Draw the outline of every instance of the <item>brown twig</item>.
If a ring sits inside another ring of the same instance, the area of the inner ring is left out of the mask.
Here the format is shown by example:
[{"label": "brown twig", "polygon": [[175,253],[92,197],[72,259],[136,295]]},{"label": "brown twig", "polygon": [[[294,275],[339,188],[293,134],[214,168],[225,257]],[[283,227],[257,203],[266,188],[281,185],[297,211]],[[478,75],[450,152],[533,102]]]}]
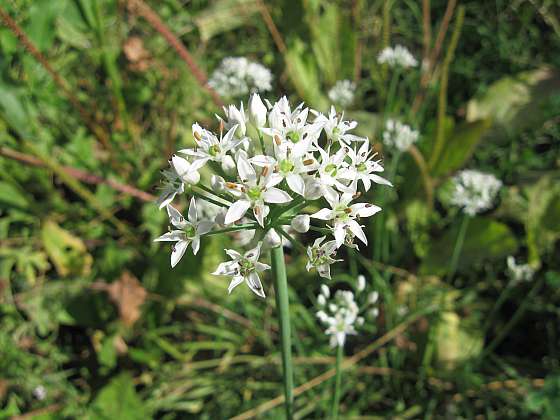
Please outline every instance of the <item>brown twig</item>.
[{"label": "brown twig", "polygon": [[424,47],[423,54],[423,62],[427,62],[431,46],[431,17],[430,4],[430,0],[423,0],[422,4],[423,18],[423,49]]},{"label": "brown twig", "polygon": [[439,28],[434,47],[429,54],[424,64],[425,66],[420,82],[420,88],[413,102],[411,113],[415,113],[419,110],[421,105],[425,98],[427,88],[434,74],[435,64],[439,57],[443,43],[447,33],[450,22],[454,12],[457,0],[448,0],[448,1],[445,13]]},{"label": "brown twig", "polygon": [[278,49],[283,56],[287,53],[287,48],[281,35],[273,20],[267,7],[262,0],[257,0],[256,2],[260,13]]},{"label": "brown twig", "polygon": [[[132,186],[98,176],[79,169],[67,166],[62,166],[63,170],[70,176],[85,183],[96,185],[103,184],[108,186],[115,190],[134,197],[146,202],[154,201],[157,198],[151,194],[138,189]],[[42,160],[34,156],[22,153],[0,145],[0,155],[26,164],[31,166],[42,167],[46,166]]]},{"label": "brown twig", "polygon": [[53,69],[46,57],[41,53],[15,21],[11,17],[9,14],[0,7],[0,17],[9,30],[14,34],[29,53],[42,65],[52,78],[55,83],[63,92],[72,105],[79,113],[82,119],[86,125],[103,145],[107,149],[111,149],[108,134],[97,124],[93,120],[72,91],[64,78]]},{"label": "brown twig", "polygon": [[207,75],[198,65],[183,43],[176,37],[168,26],[164,23],[156,12],[142,0],[128,0],[128,4],[129,8],[132,12],[141,16],[158,32],[163,36],[168,43],[178,54],[185,63],[201,87],[208,92],[217,106],[221,108],[224,104],[217,92],[208,85]]}]

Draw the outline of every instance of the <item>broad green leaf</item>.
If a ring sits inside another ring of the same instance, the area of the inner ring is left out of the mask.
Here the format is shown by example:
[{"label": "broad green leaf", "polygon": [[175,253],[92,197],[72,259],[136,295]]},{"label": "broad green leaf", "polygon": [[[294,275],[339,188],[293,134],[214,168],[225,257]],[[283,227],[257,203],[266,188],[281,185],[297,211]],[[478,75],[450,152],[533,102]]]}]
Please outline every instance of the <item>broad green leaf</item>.
[{"label": "broad green leaf", "polygon": [[91,47],[91,43],[90,39],[86,33],[82,32],[79,28],[75,26],[69,21],[63,17],[58,17],[56,21],[56,31],[57,35],[61,40],[74,47],[80,49],[86,49]]},{"label": "broad green leaf", "polygon": [[258,12],[258,2],[255,0],[218,0],[205,10],[197,15],[194,20],[203,41],[207,41],[216,35],[233,30],[248,23],[254,22],[253,16]]},{"label": "broad green leaf", "polygon": [[457,125],[445,140],[445,144],[441,154],[437,162],[432,169],[432,176],[444,176],[457,170],[463,167],[473,153],[477,145],[482,139],[485,132],[490,128],[491,122],[489,119],[469,122]]},{"label": "broad green leaf", "polygon": [[454,368],[460,363],[479,355],[483,347],[484,341],[480,329],[466,327],[466,322],[459,317],[455,312],[444,312],[437,321],[435,338],[437,361],[447,368]]},{"label": "broad green leaf", "polygon": [[528,208],[525,223],[527,238],[527,244],[529,252],[529,262],[536,267],[540,266],[542,255],[551,250],[554,244],[560,237],[560,177],[550,175],[542,178],[535,184],[527,188],[526,193],[528,200]]},{"label": "broad green leaf", "polygon": [[41,238],[46,251],[54,265],[57,271],[61,276],[78,275],[85,275],[89,274],[93,260],[91,255],[87,251],[86,247],[82,240],[63,229],[53,221],[48,220],[43,223],[41,231]]},{"label": "broad green leaf", "polygon": [[95,399],[89,409],[89,419],[103,419],[112,420],[116,419],[123,420],[138,420],[150,418],[147,408],[140,399],[136,392],[133,381],[129,374],[123,373],[110,381],[100,392]]},{"label": "broad green leaf", "polygon": [[560,94],[560,71],[546,66],[535,70],[523,72],[513,76],[504,77],[493,84],[484,94],[469,101],[467,105],[467,121],[472,122],[483,119],[490,119],[494,122],[492,130],[488,133],[488,137],[503,138],[528,128],[537,126],[543,122],[544,115],[542,107],[551,96]]},{"label": "broad green leaf", "polygon": [[0,208],[5,207],[14,207],[20,209],[27,209],[29,206],[29,202],[26,196],[22,192],[18,190],[15,185],[2,181],[0,181]]},{"label": "broad green leaf", "polygon": [[299,95],[310,105],[321,110],[326,110],[328,102],[322,91],[317,68],[312,56],[300,40],[296,40],[286,54],[285,58],[287,62],[288,70],[290,79],[294,85]]},{"label": "broad green leaf", "polygon": [[[499,260],[516,252],[518,245],[517,239],[507,225],[487,218],[473,218],[469,223],[458,265],[459,269],[472,266],[472,264],[488,260]],[[434,240],[420,268],[421,273],[428,274],[442,275],[447,272],[457,237],[457,228],[446,231],[441,238]]]}]

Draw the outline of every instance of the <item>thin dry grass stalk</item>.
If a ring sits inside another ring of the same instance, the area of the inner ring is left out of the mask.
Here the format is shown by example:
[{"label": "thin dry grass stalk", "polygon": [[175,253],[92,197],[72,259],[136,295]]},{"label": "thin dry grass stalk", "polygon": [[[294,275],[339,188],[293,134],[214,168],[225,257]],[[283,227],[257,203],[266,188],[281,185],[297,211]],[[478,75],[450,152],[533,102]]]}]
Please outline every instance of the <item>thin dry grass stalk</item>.
[{"label": "thin dry grass stalk", "polygon": [[201,87],[209,93],[213,101],[218,107],[222,107],[223,103],[217,92],[208,85],[208,79],[206,74],[199,66],[183,43],[175,36],[171,30],[161,19],[157,13],[141,0],[128,0],[128,6],[130,11],[144,18],[155,30],[161,34],[168,43],[178,54],[185,63]]},{"label": "thin dry grass stalk", "polygon": [[[78,180],[88,184],[97,185],[101,184],[106,185],[115,190],[134,197],[146,202],[151,202],[157,200],[154,195],[138,189],[130,185],[121,183],[117,181],[103,178],[80,169],[67,166],[62,166],[62,169],[70,176]],[[42,167],[46,166],[42,160],[34,156],[19,152],[3,146],[0,146],[0,155],[23,163],[31,166]]]},{"label": "thin dry grass stalk", "polygon": [[[363,359],[378,350],[378,349],[394,339],[405,331],[409,325],[415,322],[421,317],[427,314],[424,312],[411,317],[379,338],[371,344],[360,351],[353,356],[344,360],[341,366],[343,371],[355,365]],[[256,417],[269,410],[276,407],[284,402],[284,396],[281,395],[239,415],[229,420],[246,420]],[[298,396],[328,380],[335,375],[336,371],[333,367],[322,374],[303,384],[293,390],[294,397]],[[435,307],[429,310],[434,311]]]},{"label": "thin dry grass stalk", "polygon": [[42,65],[52,78],[55,83],[63,92],[72,105],[77,110],[86,126],[90,129],[95,136],[106,149],[110,150],[111,146],[108,135],[99,125],[95,123],[93,119],[82,105],[73,92],[64,78],[57,72],[52,67],[46,57],[42,54],[8,13],[0,7],[0,17],[8,29],[13,33],[28,52]]}]

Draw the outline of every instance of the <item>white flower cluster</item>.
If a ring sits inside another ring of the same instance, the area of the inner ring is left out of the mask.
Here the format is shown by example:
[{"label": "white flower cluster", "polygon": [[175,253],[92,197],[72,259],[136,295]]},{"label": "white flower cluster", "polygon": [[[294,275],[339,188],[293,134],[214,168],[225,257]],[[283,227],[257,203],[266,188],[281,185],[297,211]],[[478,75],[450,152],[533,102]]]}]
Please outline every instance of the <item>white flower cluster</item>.
[{"label": "white flower cluster", "polygon": [[413,129],[408,125],[404,124],[399,121],[392,119],[388,119],[385,126],[385,130],[383,133],[383,140],[384,144],[391,148],[394,148],[402,152],[407,151],[411,145],[417,142],[419,138],[419,132]]},{"label": "white flower cluster", "polygon": [[511,279],[514,284],[521,282],[528,282],[532,280],[535,273],[534,268],[527,264],[517,264],[513,256],[508,256],[507,263],[508,273]]},{"label": "white flower cluster", "polygon": [[409,51],[407,48],[401,45],[397,45],[394,47],[386,47],[379,53],[377,61],[381,64],[386,64],[392,67],[400,67],[404,68],[415,67],[418,65],[418,61],[415,58]]},{"label": "white flower cluster", "polygon": [[[330,265],[336,261],[335,254],[342,245],[356,248],[355,237],[367,245],[367,238],[359,221],[376,213],[382,208],[370,203],[357,201],[361,195],[359,187],[368,192],[374,183],[392,185],[378,174],[384,170],[372,150],[368,139],[350,134],[357,122],[347,121],[332,108],[328,117],[301,104],[293,110],[285,96],[276,103],[263,102],[258,94],[253,94],[249,101],[247,114],[242,103],[239,109],[232,105],[224,108],[225,118],[219,117],[220,127],[218,136],[195,123],[192,128],[196,146],[178,151],[170,160],[170,168],[164,171],[163,191],[158,201],[161,209],[166,207],[172,229],[155,240],[173,242],[171,266],[176,266],[190,244],[195,255],[198,251],[201,237],[214,234],[246,231],[250,233],[244,242],[257,245],[245,254],[232,250],[225,250],[232,260],[221,264],[214,274],[233,277],[228,291],[244,281],[258,296],[265,297],[258,273],[270,267],[258,262],[262,245],[273,247],[281,245],[281,236],[291,240],[288,229],[303,233],[309,231],[311,219],[329,222],[326,227],[316,227],[319,231],[332,234],[334,239],[319,238],[308,249],[309,262],[306,269],[316,268],[320,276],[330,277]],[[176,195],[186,193],[191,196],[187,219],[171,205]],[[309,204],[324,198],[329,206],[310,215],[303,211]],[[202,182],[199,171],[204,165],[215,171],[209,183]]]},{"label": "white flower cluster", "polygon": [[501,181],[491,174],[487,174],[476,170],[463,170],[456,175],[453,179],[454,185],[454,189],[451,198],[451,204],[461,207],[468,216],[473,216],[490,208],[493,204],[494,200],[502,185]]},{"label": "white flower cluster", "polygon": [[353,103],[355,94],[356,84],[349,80],[341,80],[336,82],[334,86],[328,91],[328,96],[331,101],[343,107],[348,107]]},{"label": "white flower cluster", "polygon": [[[330,347],[343,346],[347,335],[353,335],[357,334],[356,327],[361,327],[364,323],[364,318],[363,313],[366,311],[371,318],[376,318],[380,312],[375,305],[379,297],[378,292],[372,292],[367,295],[366,302],[360,307],[353,292],[348,290],[337,290],[332,297],[329,287],[324,284],[321,287],[321,291],[317,298],[317,302],[320,308],[316,315],[319,320],[328,328],[324,332],[330,336]],[[365,278],[361,275],[358,279],[358,293],[362,292],[365,287]],[[360,286],[363,281],[363,288]]]},{"label": "white flower cluster", "polygon": [[253,92],[263,92],[272,90],[272,74],[269,69],[258,63],[251,61],[244,57],[226,57],[214,71],[211,76],[208,83],[220,96],[231,98],[247,94]]}]

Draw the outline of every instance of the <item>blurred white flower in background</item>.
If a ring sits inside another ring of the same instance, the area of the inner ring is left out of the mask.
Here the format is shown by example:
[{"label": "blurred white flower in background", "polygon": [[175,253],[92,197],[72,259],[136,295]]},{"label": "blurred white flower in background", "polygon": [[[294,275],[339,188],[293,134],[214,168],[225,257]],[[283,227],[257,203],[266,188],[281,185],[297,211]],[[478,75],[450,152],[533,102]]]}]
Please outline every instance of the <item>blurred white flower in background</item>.
[{"label": "blurred white flower in background", "polygon": [[33,389],[32,393],[35,398],[40,401],[44,400],[46,398],[47,394],[46,388],[42,385],[39,385]]},{"label": "blurred white flower in background", "polygon": [[407,151],[411,145],[417,142],[419,138],[419,132],[413,129],[409,126],[393,119],[387,120],[383,134],[383,141],[385,145],[391,148],[394,148],[402,152]]},{"label": "blurred white flower in background", "polygon": [[399,67],[406,68],[415,67],[418,65],[418,61],[414,57],[407,48],[401,45],[397,45],[394,47],[386,47],[379,53],[377,61],[381,64],[386,64],[392,67]]},{"label": "blurred white flower in background", "polygon": [[230,98],[254,92],[263,92],[272,90],[272,74],[269,69],[258,63],[251,61],[244,57],[225,57],[211,75],[208,84],[221,96]]},{"label": "blurred white flower in background", "polygon": [[456,175],[453,179],[454,185],[454,189],[450,200],[452,204],[462,208],[467,215],[473,216],[492,207],[497,194],[502,186],[502,182],[493,175],[474,170],[463,170]]},{"label": "blurred white flower in background", "polygon": [[371,318],[376,318],[379,313],[378,308],[373,306],[377,303],[378,296],[378,292],[372,292],[367,295],[362,305],[358,302],[357,298],[366,288],[365,276],[359,275],[357,281],[358,296],[351,291],[347,290],[339,290],[331,294],[329,287],[324,284],[321,285],[321,290],[316,299],[320,309],[316,314],[318,320],[328,328],[324,332],[330,336],[330,343],[331,347],[343,346],[346,340],[346,335],[357,335],[356,327],[360,327],[364,324],[365,320],[361,313],[366,311]]},{"label": "blurred white flower in background", "polygon": [[338,80],[335,84],[328,92],[328,96],[331,101],[340,106],[345,107],[352,105],[355,97],[355,93],[356,87],[355,83],[349,80]]},{"label": "blurred white flower in background", "polygon": [[527,264],[517,264],[513,256],[508,256],[507,263],[508,273],[513,283],[518,283],[523,281],[527,282],[532,280],[535,273],[534,268]]}]

